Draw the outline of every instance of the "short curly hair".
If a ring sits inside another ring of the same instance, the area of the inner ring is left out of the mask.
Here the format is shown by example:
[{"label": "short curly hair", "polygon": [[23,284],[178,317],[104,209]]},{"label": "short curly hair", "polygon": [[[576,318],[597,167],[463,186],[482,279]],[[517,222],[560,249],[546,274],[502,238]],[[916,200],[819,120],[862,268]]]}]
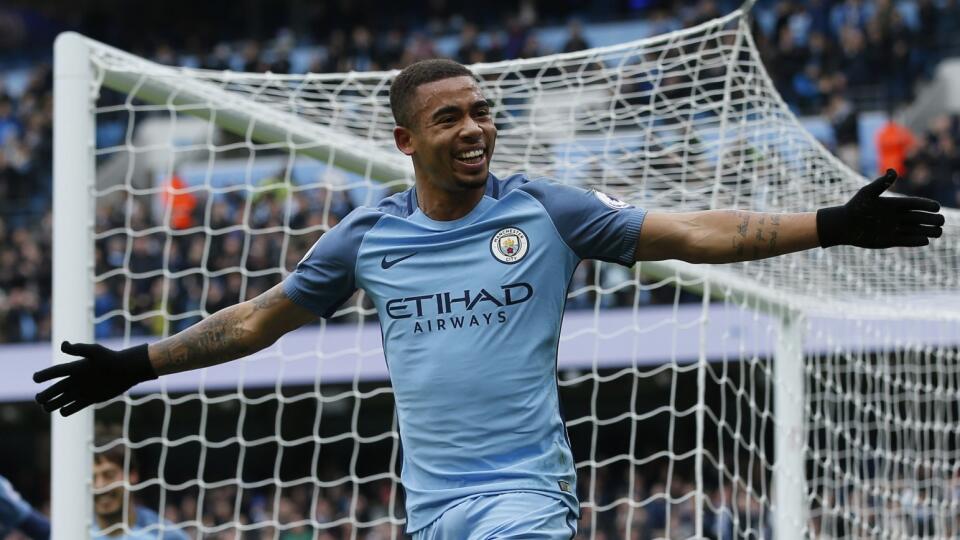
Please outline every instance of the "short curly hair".
[{"label": "short curly hair", "polygon": [[474,73],[460,63],[447,59],[430,59],[416,62],[403,69],[392,82],[390,89],[390,104],[396,125],[404,127],[411,127],[413,123],[412,113],[410,105],[417,88],[421,85],[444,79],[465,76],[478,80]]}]

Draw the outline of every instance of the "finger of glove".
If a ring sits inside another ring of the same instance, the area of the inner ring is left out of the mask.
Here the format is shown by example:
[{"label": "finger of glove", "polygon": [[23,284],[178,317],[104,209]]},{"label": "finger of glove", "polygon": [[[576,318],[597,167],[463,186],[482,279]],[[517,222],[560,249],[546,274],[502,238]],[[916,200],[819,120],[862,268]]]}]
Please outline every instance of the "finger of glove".
[{"label": "finger of glove", "polygon": [[931,199],[920,197],[886,197],[882,199],[885,208],[893,209],[899,211],[913,211],[936,212],[940,211],[941,205],[936,201]]},{"label": "finger of glove", "polygon": [[919,226],[921,233],[927,237],[932,238],[937,238],[941,237],[943,233],[943,229],[941,227],[931,226]]},{"label": "finger of glove", "polygon": [[83,409],[92,404],[92,402],[88,400],[79,400],[71,403],[63,407],[60,412],[63,417],[67,417],[78,412]]},{"label": "finger of glove", "polygon": [[42,408],[48,413],[55,411],[72,402],[76,401],[79,397],[73,392],[66,392],[42,403],[41,404]]},{"label": "finger of glove", "polygon": [[860,192],[868,196],[878,197],[893,184],[897,177],[897,173],[892,169],[888,169],[884,175],[876,179],[866,186],[861,188]]},{"label": "finger of glove", "polygon": [[34,382],[43,382],[51,379],[68,376],[77,372],[85,365],[86,360],[77,360],[70,362],[54,365],[34,373],[33,378]]},{"label": "finger of glove", "polygon": [[105,349],[104,347],[98,344],[82,343],[71,343],[64,341],[61,345],[61,351],[75,356],[92,357],[100,356]]},{"label": "finger of glove", "polygon": [[920,225],[943,226],[945,223],[945,219],[943,215],[926,212],[910,211],[899,216],[899,221],[901,225]]},{"label": "finger of glove", "polygon": [[913,225],[911,226],[903,226],[897,227],[896,231],[897,233],[911,236],[921,236],[936,238],[940,237],[942,234],[942,227],[919,225]]},{"label": "finger of glove", "polygon": [[929,240],[926,236],[919,234],[896,234],[893,239],[893,245],[904,247],[917,247],[929,245]]},{"label": "finger of glove", "polygon": [[52,398],[68,391],[73,384],[73,382],[68,378],[59,381],[36,394],[35,399],[39,404],[48,401]]}]

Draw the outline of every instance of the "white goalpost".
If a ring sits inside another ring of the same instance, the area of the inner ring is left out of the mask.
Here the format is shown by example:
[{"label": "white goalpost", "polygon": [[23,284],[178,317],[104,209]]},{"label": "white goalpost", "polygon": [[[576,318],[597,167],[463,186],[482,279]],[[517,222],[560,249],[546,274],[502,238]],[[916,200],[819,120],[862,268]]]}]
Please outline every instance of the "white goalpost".
[{"label": "white goalpost", "polygon": [[[582,264],[571,283],[559,354],[558,381],[576,464],[585,538],[907,538],[960,535],[960,270],[960,213],[947,208],[944,236],[926,248],[875,251],[839,246],[746,263],[710,266],[671,261],[638,263],[632,271],[601,263]],[[412,184],[412,166],[394,147],[388,91],[394,72],[288,75],[208,71],[162,66],[73,33],[64,33],[55,44],[53,343],[93,340],[120,347],[173,334],[226,305],[254,297],[283,278],[314,241],[354,207]],[[53,422],[53,538],[72,539],[91,527],[94,489],[91,478],[92,455],[119,446],[139,463],[139,481],[124,480],[125,505],[144,504],[195,537],[252,534],[274,539],[289,531],[372,539],[402,537],[403,516],[398,457],[401,450],[375,309],[358,293],[331,319],[292,333],[262,352],[230,364],[161,378],[107,403]],[[493,107],[499,135],[491,172],[501,177],[518,171],[603,190],[639,206],[664,212],[721,208],[791,213],[844,203],[865,181],[816,142],[784,105],[763,68],[742,9],[696,27],[621,45],[472,67]],[[71,360],[55,351],[54,362]]]}]

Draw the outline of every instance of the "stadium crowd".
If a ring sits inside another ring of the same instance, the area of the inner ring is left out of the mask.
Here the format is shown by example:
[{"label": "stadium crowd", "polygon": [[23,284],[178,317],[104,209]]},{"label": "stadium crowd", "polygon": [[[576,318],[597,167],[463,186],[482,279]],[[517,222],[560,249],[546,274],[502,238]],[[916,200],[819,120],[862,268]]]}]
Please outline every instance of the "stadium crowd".
[{"label": "stadium crowd", "polygon": [[[757,9],[755,37],[779,91],[798,112],[823,114],[832,125],[837,155],[855,167],[860,144],[877,144],[882,167],[891,162],[907,178],[896,186],[900,191],[934,198],[947,206],[960,207],[960,128],[957,117],[937,117],[925,133],[911,134],[902,128],[893,141],[860,141],[857,118],[861,106],[893,108],[910,100],[917,82],[929,75],[941,52],[956,44],[960,2],[949,0],[941,8],[926,0],[915,3],[892,3],[888,0],[802,3],[782,0]],[[0,87],[0,343],[45,341],[50,335],[52,136],[52,80],[48,59],[40,59],[18,93]],[[478,15],[476,21],[452,15],[441,1],[435,15],[409,33],[397,26],[374,34],[377,24],[354,12],[352,28],[329,28],[329,32],[295,37],[291,31],[280,31],[275,38],[218,43],[204,53],[199,36],[188,33],[174,41],[153,41],[150,50],[138,50],[160,62],[193,64],[214,69],[286,72],[291,70],[291,50],[298,40],[321,45],[308,68],[317,72],[396,68],[438,54],[431,37],[459,31],[456,59],[467,63],[526,57],[547,53],[535,37],[536,25],[576,14],[568,11],[539,16],[534,2],[523,3],[501,30],[492,28],[495,22]],[[135,280],[128,308],[136,315],[164,307],[174,315],[204,309],[209,313],[237,301],[260,291],[279,275],[244,280],[239,273],[229,273],[210,279],[204,307],[197,304],[202,285],[196,276],[173,284],[167,295],[173,305],[160,306],[158,280]],[[670,8],[655,3],[630,15],[656,21],[660,30],[692,25],[722,14],[717,3],[706,0]],[[286,261],[280,261],[280,242],[269,242],[267,235],[253,238],[247,270],[293,265],[309,243],[294,240],[286,249]],[[207,266],[212,271],[238,265],[242,242],[228,233],[210,240],[215,255]],[[198,237],[179,237],[172,247],[170,270],[182,269],[200,262],[204,240]],[[146,236],[132,243],[129,268],[158,268],[163,242]],[[123,280],[117,279],[97,285],[96,312],[100,316],[123,306]],[[115,237],[99,243],[97,251],[98,272],[124,264],[125,242]],[[252,215],[264,216],[263,227],[281,225],[283,209],[275,197],[256,200]],[[244,200],[228,198],[213,205],[213,229],[219,221],[237,221]],[[298,197],[293,221],[310,221],[325,202]],[[572,23],[562,51],[590,47],[579,23]],[[132,335],[156,334],[164,329],[156,317],[129,322]],[[108,208],[98,213],[98,230],[124,225],[124,218]],[[127,323],[113,317],[97,326],[97,338],[119,333]],[[348,201],[338,201],[326,218],[331,226],[351,209]],[[632,293],[602,299],[604,305],[631,304]],[[579,271],[575,286],[592,281],[592,269],[586,265]],[[151,219],[148,209],[135,202],[133,221]],[[594,298],[587,294],[571,302],[572,309],[592,305]],[[128,33],[116,37],[129,40],[134,51],[148,46]],[[174,320],[172,331],[196,321],[194,315]],[[610,269],[601,281],[619,280],[618,269]],[[206,200],[198,200],[194,220],[201,219]],[[644,291],[640,303],[659,301]],[[81,29],[96,35],[102,23]],[[604,12],[592,16],[600,18],[625,14]],[[8,26],[28,20],[7,17]]]}]

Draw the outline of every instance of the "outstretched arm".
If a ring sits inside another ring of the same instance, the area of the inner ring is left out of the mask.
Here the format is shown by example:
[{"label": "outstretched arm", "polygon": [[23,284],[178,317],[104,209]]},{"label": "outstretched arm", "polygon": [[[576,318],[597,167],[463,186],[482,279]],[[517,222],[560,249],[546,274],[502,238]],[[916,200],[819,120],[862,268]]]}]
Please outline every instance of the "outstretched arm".
[{"label": "outstretched arm", "polygon": [[815,213],[780,214],[725,210],[684,213],[662,213],[650,212],[644,222],[637,249],[637,260],[653,260],[678,259],[693,263],[725,263],[760,259],[812,248],[820,246],[817,234]]},{"label": "outstretched arm", "polygon": [[149,345],[149,359],[155,374],[161,375],[211,366],[246,356],[269,346],[284,334],[315,319],[316,315],[290,300],[283,291],[283,284],[279,284],[253,299],[222,310],[179,333]]},{"label": "outstretched arm", "polygon": [[941,236],[944,216],[938,213],[940,206],[936,201],[917,197],[880,197],[896,181],[896,173],[890,169],[886,175],[861,188],[845,205],[820,209],[815,213],[776,214],[739,211],[711,211],[684,213],[648,213],[637,242],[636,260],[678,259],[694,263],[725,263],[766,258],[821,246],[850,245],[867,248],[911,247],[929,245],[929,239]]},{"label": "outstretched arm", "polygon": [[139,383],[165,374],[211,366],[251,354],[270,345],[284,334],[317,318],[313,313],[290,300],[283,291],[283,285],[279,284],[258,297],[222,310],[178,334],[149,345],[142,345],[116,351],[94,344],[64,342],[61,347],[62,352],[83,357],[79,360],[49,367],[34,374],[34,382],[40,382],[63,377],[36,395],[36,400],[48,413],[60,409],[63,416],[68,416],[92,404],[113,398]]}]

